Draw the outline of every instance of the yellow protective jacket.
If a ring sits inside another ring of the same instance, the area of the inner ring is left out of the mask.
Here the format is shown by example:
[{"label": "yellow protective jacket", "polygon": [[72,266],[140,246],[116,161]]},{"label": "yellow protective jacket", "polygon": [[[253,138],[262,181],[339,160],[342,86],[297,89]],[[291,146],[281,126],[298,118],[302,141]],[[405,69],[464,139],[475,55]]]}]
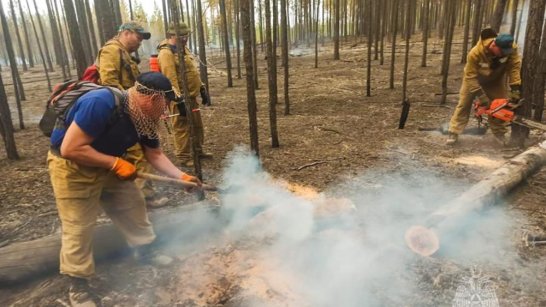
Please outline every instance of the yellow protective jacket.
[{"label": "yellow protective jacket", "polygon": [[[157,46],[158,54],[158,59],[160,71],[170,80],[177,95],[180,96],[183,88],[182,83],[183,79],[179,72],[178,66],[179,62],[178,53],[175,46],[169,44],[168,40],[164,40]],[[184,58],[185,62],[185,66],[188,83],[189,96],[193,98],[197,97],[200,93],[200,88],[202,84],[200,77],[199,72],[195,63],[195,60],[189,49],[185,46]]]},{"label": "yellow protective jacket", "polygon": [[140,73],[138,65],[131,57],[129,53],[118,39],[115,38],[110,40],[100,49],[96,64],[98,68],[100,77],[99,84],[109,86],[116,87],[122,90],[127,89],[133,86],[137,77]]},{"label": "yellow protective jacket", "polygon": [[470,92],[474,92],[478,90],[483,86],[498,82],[505,82],[504,75],[508,76],[509,85],[521,85],[520,71],[521,69],[521,59],[518,53],[518,48],[516,44],[513,44],[513,53],[506,57],[499,59],[495,59],[486,49],[495,38],[489,38],[484,40],[480,39],[477,44],[470,51],[467,57],[467,62],[464,69],[463,86]]}]

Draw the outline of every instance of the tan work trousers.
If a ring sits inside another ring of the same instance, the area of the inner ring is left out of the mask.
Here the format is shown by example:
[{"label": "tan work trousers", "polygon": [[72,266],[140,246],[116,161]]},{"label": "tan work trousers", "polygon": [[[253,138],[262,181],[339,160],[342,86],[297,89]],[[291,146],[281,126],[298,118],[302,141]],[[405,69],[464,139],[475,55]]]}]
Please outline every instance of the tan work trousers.
[{"label": "tan work trousers", "polygon": [[112,173],[105,169],[82,166],[49,152],[47,158],[48,166],[62,228],[62,245],[60,255],[60,273],[82,278],[87,278],[93,275],[95,270],[92,247],[93,231],[101,207],[124,236],[131,247],[145,245],[154,241],[155,234],[147,215],[146,205],[134,182],[120,180]]},{"label": "tan work trousers", "polygon": [[[463,82],[460,92],[460,99],[451,118],[450,123],[449,132],[459,135],[463,132],[469,120],[470,113],[473,107],[474,96]],[[505,78],[499,78],[498,82],[493,82],[487,85],[482,85],[482,89],[489,99],[506,98],[507,96],[507,92],[505,82]],[[493,134],[498,135],[504,135],[507,131],[507,123],[499,119],[489,116],[488,119],[489,125]]]},{"label": "tan work trousers", "polygon": [[[190,128],[187,116],[174,116],[172,119],[175,154],[178,159],[183,162],[190,160],[192,155],[191,151]],[[199,153],[202,152],[202,147],[204,140],[204,132],[202,120],[198,105],[194,98],[190,104],[191,110],[196,110],[191,112],[195,131],[195,136],[197,139],[197,147],[196,151]],[[178,113],[178,109],[175,104],[170,104],[170,109],[172,115]]]},{"label": "tan work trousers", "polygon": [[[143,150],[140,144],[138,143],[129,148],[128,148],[124,158],[136,166],[138,172],[152,173],[152,169],[151,165],[145,159]],[[155,191],[152,182],[149,180],[138,178],[134,180],[137,186],[143,197],[147,198],[151,198],[155,196]]]}]

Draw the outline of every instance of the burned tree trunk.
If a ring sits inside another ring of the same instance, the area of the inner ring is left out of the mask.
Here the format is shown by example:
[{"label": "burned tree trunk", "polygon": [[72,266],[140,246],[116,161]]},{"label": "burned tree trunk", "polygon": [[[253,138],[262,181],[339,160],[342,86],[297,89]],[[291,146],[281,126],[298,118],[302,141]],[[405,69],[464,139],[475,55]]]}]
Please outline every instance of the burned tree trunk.
[{"label": "burned tree trunk", "polygon": [[269,110],[270,128],[272,147],[275,148],[279,147],[279,143],[277,125],[276,108],[277,100],[277,75],[276,58],[272,38],[270,0],[265,0],[264,4],[265,8],[265,12],[266,32],[265,36],[267,49],[268,80],[269,96]]},{"label": "burned tree trunk", "polygon": [[471,12],[472,0],[468,0],[465,7],[464,20],[464,31],[462,45],[461,61],[460,62],[461,64],[465,64],[467,59],[468,47],[468,43],[470,28],[470,20]]},{"label": "burned tree trunk", "polygon": [[[531,103],[533,98],[533,80],[539,66],[540,57],[539,52],[542,28],[544,20],[544,15],[546,4],[545,0],[531,0],[529,6],[529,13],[527,21],[527,27],[525,37],[525,46],[523,56],[521,74],[523,94],[522,95],[526,102],[523,106],[516,109],[516,113],[525,117],[531,117],[532,113],[532,107]],[[525,127],[517,125],[512,126],[511,142],[518,146],[523,147],[525,139],[529,133],[529,129]]]},{"label": "burned tree trunk", "polygon": [[[392,35],[391,56],[391,63],[390,72],[389,87],[390,89],[394,89],[394,75],[395,65],[396,41],[398,25],[398,12],[396,11],[391,15],[393,15],[392,30]],[[397,7],[399,2],[399,0],[393,0],[393,7]]]},{"label": "burned tree trunk", "polygon": [[[45,34],[43,26],[36,2],[36,0],[33,0],[34,5],[36,14],[37,21],[40,31],[42,37],[44,42],[45,59],[46,59],[47,66],[49,71],[52,72],[54,71],[50,53],[49,48],[47,42],[48,40]],[[30,13],[30,7],[28,7]],[[37,39],[38,41],[38,37],[36,34]],[[30,18],[31,18],[32,21],[32,15]],[[33,23],[33,27],[35,27],[34,25]],[[28,6],[28,1],[27,4]]]},{"label": "burned tree trunk", "polygon": [[9,106],[6,93],[1,74],[0,75],[0,134],[2,137],[8,160],[19,160],[19,155],[17,151],[14,135],[14,130]]},{"label": "burned tree trunk", "polygon": [[497,0],[494,12],[491,18],[490,24],[492,29],[493,29],[497,32],[499,32],[502,23],[502,19],[505,11],[508,0]]},{"label": "burned tree trunk", "polygon": [[[43,52],[36,27],[36,26],[32,17],[32,15],[29,16],[36,39],[36,41],[42,62],[45,76],[46,76],[49,92],[51,92],[52,91],[51,82],[46,64],[46,57]],[[27,7],[30,13],[30,6],[27,0]],[[39,19],[39,14],[37,14],[37,15]],[[53,71],[51,66],[51,71]]]},{"label": "burned tree trunk", "polygon": [[87,66],[87,62],[81,40],[79,36],[80,34],[79,28],[73,4],[71,0],[63,0],[64,2],[65,13],[67,18],[71,41],[73,49],[73,56],[76,60],[77,74],[80,79]]},{"label": "burned tree trunk", "polygon": [[34,60],[32,50],[30,43],[27,27],[26,22],[22,8],[22,3],[21,5],[22,0],[18,1],[19,12],[21,16],[23,31],[25,35],[25,40],[27,49],[27,53],[29,61],[29,65],[32,69],[34,66]]},{"label": "burned tree trunk", "polygon": [[23,71],[27,71],[28,69],[26,62],[24,50],[22,43],[21,36],[19,32],[19,26],[18,28],[17,18],[14,7],[13,0],[10,0],[10,10],[11,12],[14,29],[15,34],[16,34],[19,51],[23,67]]},{"label": "burned tree trunk", "polygon": [[244,49],[243,55],[245,63],[247,91],[247,102],[249,118],[249,125],[251,149],[259,157],[258,127],[257,124],[257,108],[254,84],[255,85],[254,75],[254,70],[252,56],[252,50],[251,27],[254,27],[250,20],[250,10],[251,6],[248,0],[241,0],[240,15],[241,19]]},{"label": "burned tree trunk", "polygon": [[224,30],[224,39],[226,63],[228,87],[233,87],[232,72],[232,67],[230,51],[230,46],[229,33],[227,25],[227,20],[225,4],[225,0],[220,0],[220,11],[222,22],[222,26]]},{"label": "burned tree trunk", "polygon": [[545,97],[544,99],[546,76],[546,22],[544,22],[542,33],[541,45],[539,55],[540,58],[539,62],[539,66],[537,69],[537,73],[534,80],[533,93],[533,97],[534,113],[533,118],[537,121],[542,121],[544,107]]},{"label": "burned tree trunk", "polygon": [[207,64],[207,60],[205,46],[205,40],[202,14],[201,1],[197,1],[197,10],[196,14],[197,18],[197,23],[198,41],[199,47],[200,69],[200,74],[201,80],[205,85],[208,93],[210,93],[209,88],[208,75]]},{"label": "burned tree trunk", "polygon": [[367,8],[366,6],[367,14],[367,20],[368,18],[367,25],[368,29],[367,34],[367,64],[366,75],[367,73],[366,82],[366,96],[369,97],[371,96],[371,64],[372,56],[371,58],[372,48],[372,22],[373,18],[372,9],[372,0],[367,0]]},{"label": "burned tree trunk", "polygon": [[289,72],[288,49],[288,33],[287,16],[287,12],[288,8],[286,0],[281,0],[281,34],[282,56],[282,64],[284,72],[284,100],[285,104],[284,115],[289,115],[290,113],[289,86]]},{"label": "burned tree trunk", "polygon": [[[19,120],[20,129],[25,129],[23,118],[21,103],[21,96],[20,91],[22,91],[22,88],[18,82],[18,72],[17,65],[13,48],[11,37],[9,31],[7,20],[2,5],[0,5],[0,14],[1,24],[4,34],[4,39],[6,48],[8,55],[10,66],[11,73],[14,89]],[[6,102],[7,105],[7,99]]]},{"label": "burned tree trunk", "polygon": [[339,42],[340,38],[339,30],[340,32],[340,1],[342,0],[334,0],[335,4],[335,10],[334,31],[334,60],[338,60],[340,59],[340,55],[339,50],[340,46]]}]

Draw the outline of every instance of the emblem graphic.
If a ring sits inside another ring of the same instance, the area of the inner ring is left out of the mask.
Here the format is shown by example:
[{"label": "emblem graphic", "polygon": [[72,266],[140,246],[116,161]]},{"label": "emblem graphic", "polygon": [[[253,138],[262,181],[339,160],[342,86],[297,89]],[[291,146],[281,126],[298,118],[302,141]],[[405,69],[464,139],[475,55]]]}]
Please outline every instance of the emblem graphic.
[{"label": "emblem graphic", "polygon": [[454,299],[452,307],[499,307],[499,303],[492,285],[488,278],[482,274],[481,270],[478,271],[475,267],[471,269],[471,276],[464,278],[460,285],[457,287]]}]

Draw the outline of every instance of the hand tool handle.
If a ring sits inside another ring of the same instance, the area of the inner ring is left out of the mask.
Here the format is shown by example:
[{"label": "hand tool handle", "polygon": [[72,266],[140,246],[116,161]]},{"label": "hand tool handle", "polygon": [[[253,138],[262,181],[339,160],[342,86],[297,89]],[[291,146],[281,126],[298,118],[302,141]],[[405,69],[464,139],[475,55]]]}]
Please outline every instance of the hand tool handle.
[{"label": "hand tool handle", "polygon": [[[144,179],[156,181],[172,183],[183,186],[183,187],[194,188],[198,188],[198,186],[195,182],[184,181],[180,179],[171,178],[143,172],[138,172],[137,177]],[[204,184],[202,184],[201,188],[202,190],[211,191],[218,191],[218,188],[212,185]]]}]

